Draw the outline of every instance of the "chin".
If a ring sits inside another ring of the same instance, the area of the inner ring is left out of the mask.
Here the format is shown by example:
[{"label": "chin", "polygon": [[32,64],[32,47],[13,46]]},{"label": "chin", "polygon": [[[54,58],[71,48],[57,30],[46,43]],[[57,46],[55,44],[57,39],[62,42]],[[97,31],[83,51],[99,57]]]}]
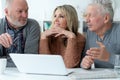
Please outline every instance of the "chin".
[{"label": "chin", "polygon": [[95,32],[95,30],[91,28],[89,28],[90,31]]}]

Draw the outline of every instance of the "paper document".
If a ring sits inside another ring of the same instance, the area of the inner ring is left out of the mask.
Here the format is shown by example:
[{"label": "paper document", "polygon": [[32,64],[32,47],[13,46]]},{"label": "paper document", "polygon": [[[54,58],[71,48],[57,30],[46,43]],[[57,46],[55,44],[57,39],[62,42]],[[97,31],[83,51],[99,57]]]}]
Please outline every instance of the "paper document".
[{"label": "paper document", "polygon": [[79,69],[75,69],[75,71],[71,74],[68,76],[71,77],[73,79],[98,79],[101,78],[99,79],[104,78],[114,78],[118,77],[117,71],[116,73],[113,69],[103,69],[99,68],[101,69],[96,68],[94,69],[89,70]]}]

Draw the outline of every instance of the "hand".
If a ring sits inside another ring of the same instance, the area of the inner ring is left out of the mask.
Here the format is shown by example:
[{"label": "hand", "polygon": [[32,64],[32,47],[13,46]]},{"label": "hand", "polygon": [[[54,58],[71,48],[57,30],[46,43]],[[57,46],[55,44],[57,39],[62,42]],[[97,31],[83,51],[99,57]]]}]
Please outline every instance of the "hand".
[{"label": "hand", "polygon": [[53,27],[53,28],[57,34],[56,33],[55,37],[62,36],[69,38],[75,38],[77,36],[72,32],[59,27]]},{"label": "hand", "polygon": [[56,37],[61,36],[69,38],[75,38],[77,36],[72,32],[71,32],[59,27],[54,27],[50,28],[50,29],[45,31],[45,32],[42,33],[41,38],[42,39],[44,39],[50,36],[52,36]]},{"label": "hand", "polygon": [[0,44],[6,48],[9,48],[10,47],[12,43],[12,39],[10,35],[8,33],[4,33],[0,35]]},{"label": "hand", "polygon": [[52,28],[49,29],[45,31],[41,34],[41,39],[45,39],[49,37],[50,36],[55,36],[53,35],[57,34],[55,30]]},{"label": "hand", "polygon": [[90,56],[86,55],[83,59],[81,63],[81,67],[85,69],[86,69],[90,68],[93,63],[94,63],[94,59]]},{"label": "hand", "polygon": [[104,61],[108,61],[109,60],[109,56],[110,56],[107,50],[106,49],[105,45],[101,42],[97,42],[99,41],[95,42],[99,45],[99,48],[90,48],[90,50],[87,50],[86,54],[92,56],[93,59],[96,59]]}]

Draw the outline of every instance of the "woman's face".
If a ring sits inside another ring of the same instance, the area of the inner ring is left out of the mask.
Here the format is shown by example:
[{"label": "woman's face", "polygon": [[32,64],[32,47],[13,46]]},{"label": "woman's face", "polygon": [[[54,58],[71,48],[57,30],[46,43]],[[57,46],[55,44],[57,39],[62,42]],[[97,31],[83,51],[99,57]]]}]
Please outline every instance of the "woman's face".
[{"label": "woman's face", "polygon": [[54,28],[55,27],[59,27],[65,29],[67,28],[67,23],[65,15],[60,9],[57,9],[54,14],[53,21]]}]

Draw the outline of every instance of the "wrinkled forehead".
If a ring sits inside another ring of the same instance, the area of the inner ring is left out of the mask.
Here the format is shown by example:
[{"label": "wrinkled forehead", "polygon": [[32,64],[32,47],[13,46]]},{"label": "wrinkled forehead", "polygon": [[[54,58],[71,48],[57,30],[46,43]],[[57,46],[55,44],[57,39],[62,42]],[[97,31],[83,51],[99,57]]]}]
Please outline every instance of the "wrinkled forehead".
[{"label": "wrinkled forehead", "polygon": [[7,7],[11,7],[14,8],[20,6],[18,7],[22,6],[20,7],[26,7],[24,8],[28,7],[27,1],[25,0],[9,0],[11,1],[8,0],[6,3]]},{"label": "wrinkled forehead", "polygon": [[102,9],[99,5],[95,4],[92,4],[88,5],[88,6],[85,11],[85,13],[91,13],[102,14],[103,10]]},{"label": "wrinkled forehead", "polygon": [[86,9],[85,13],[86,11],[86,13],[91,12],[99,13],[97,12],[99,12],[98,6],[93,5],[89,5]]}]

